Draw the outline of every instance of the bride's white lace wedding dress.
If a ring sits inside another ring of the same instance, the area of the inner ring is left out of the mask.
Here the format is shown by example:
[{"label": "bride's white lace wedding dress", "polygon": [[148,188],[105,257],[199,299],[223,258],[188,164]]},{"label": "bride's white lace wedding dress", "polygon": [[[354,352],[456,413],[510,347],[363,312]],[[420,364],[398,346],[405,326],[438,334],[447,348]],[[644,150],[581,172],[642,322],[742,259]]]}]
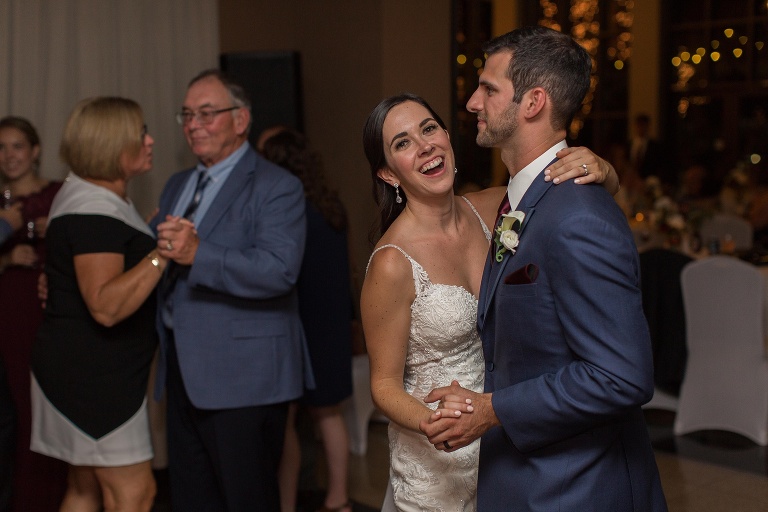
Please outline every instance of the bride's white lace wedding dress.
[{"label": "bride's white lace wedding dress", "polygon": [[[383,245],[377,251],[389,246],[398,249],[411,263],[416,293],[416,297],[411,307],[411,327],[404,374],[404,389],[420,401],[434,388],[449,385],[452,380],[458,380],[462,386],[477,392],[483,392],[484,365],[481,341],[476,328],[477,300],[469,291],[459,286],[432,283],[422,266],[397,245]],[[476,507],[476,494],[479,440],[466,447],[450,453],[436,450],[424,435],[389,422],[390,476],[396,508],[402,511],[474,511]],[[485,224],[479,220],[489,241],[491,235]],[[438,404],[426,404],[434,409]]]}]

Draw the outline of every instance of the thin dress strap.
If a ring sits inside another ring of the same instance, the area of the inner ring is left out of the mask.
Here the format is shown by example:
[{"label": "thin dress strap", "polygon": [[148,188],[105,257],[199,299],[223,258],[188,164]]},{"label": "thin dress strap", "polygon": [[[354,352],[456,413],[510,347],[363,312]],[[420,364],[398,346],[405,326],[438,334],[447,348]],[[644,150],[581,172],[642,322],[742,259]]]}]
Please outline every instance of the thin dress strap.
[{"label": "thin dress strap", "polygon": [[472,203],[466,197],[462,196],[461,197],[470,207],[477,217],[480,222],[482,228],[484,232],[486,239],[490,242],[492,238],[492,235],[487,226],[478,212]]},{"label": "thin dress strap", "polygon": [[401,248],[399,246],[392,244],[385,244],[373,251],[366,267],[366,275],[373,257],[378,251],[389,247],[394,248],[401,252],[408,260],[412,266],[412,270],[416,295],[419,295],[430,282],[428,275],[421,265],[417,262]]}]

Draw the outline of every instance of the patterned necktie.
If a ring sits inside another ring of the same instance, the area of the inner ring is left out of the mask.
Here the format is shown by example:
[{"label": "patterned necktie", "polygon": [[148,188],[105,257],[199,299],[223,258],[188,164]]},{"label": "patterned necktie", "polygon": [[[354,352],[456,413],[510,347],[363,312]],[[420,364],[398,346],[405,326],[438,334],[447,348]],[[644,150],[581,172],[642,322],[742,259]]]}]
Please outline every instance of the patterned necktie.
[{"label": "patterned necktie", "polygon": [[[161,297],[165,303],[164,307],[169,315],[171,315],[172,307],[170,296],[181,273],[183,267],[170,260],[167,270],[165,278],[161,283]],[[206,170],[203,170],[199,172],[193,197],[184,212],[183,217],[193,222],[197,210],[201,201],[203,194],[205,188],[211,180]]]},{"label": "patterned necktie", "polygon": [[[511,210],[511,206],[509,198],[508,193],[505,193],[502,201],[499,207],[495,224],[494,223],[493,240],[491,246],[491,256],[496,252],[498,248],[497,241],[498,239],[497,234],[497,230],[501,225],[502,216],[510,212]],[[496,258],[492,257],[491,258],[492,266],[497,264]]]},{"label": "patterned necktie", "polygon": [[509,198],[508,193],[505,193],[502,201],[499,207],[495,224],[496,228],[500,225],[501,217],[511,211],[511,206]]},{"label": "patterned necktie", "polygon": [[202,198],[204,190],[210,181],[210,178],[207,171],[203,170],[198,174],[198,178],[193,197],[184,212],[183,217],[193,222],[193,220]]}]

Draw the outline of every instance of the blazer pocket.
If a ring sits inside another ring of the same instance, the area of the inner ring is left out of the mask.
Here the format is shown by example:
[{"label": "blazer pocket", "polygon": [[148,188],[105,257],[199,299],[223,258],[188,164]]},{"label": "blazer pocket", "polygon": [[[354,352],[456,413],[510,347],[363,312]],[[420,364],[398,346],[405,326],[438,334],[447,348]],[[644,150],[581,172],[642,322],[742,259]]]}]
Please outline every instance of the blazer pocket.
[{"label": "blazer pocket", "polygon": [[529,263],[504,277],[504,283],[511,285],[529,284],[535,282],[538,276],[539,270],[538,265],[531,263]]}]

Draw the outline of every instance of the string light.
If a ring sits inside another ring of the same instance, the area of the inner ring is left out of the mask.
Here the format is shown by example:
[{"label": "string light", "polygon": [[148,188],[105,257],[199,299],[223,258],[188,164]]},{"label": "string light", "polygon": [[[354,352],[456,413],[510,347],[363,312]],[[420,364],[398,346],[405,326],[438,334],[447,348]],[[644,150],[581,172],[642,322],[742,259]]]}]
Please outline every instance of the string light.
[{"label": "string light", "polygon": [[[594,93],[599,81],[597,74],[597,58],[601,43],[600,35],[601,27],[597,17],[599,10],[599,0],[571,0],[568,15],[568,19],[571,25],[570,34],[589,54],[592,58],[593,65],[589,91],[586,96],[580,111],[575,117],[569,129],[571,137],[576,138],[584,125],[584,119],[593,109]],[[634,0],[614,0],[614,14],[611,20],[611,26],[618,29],[615,36],[605,41],[605,53],[613,68],[618,71],[626,70],[627,61],[631,58],[632,35],[631,30],[634,19]],[[539,25],[562,31],[562,27],[557,20],[559,13],[557,2],[549,0],[539,0],[541,15],[539,19]]]},{"label": "string light", "polygon": [[[600,24],[596,19],[599,9],[598,0],[571,0],[569,19],[571,23],[571,37],[587,51],[592,59],[592,73],[589,90],[582,104],[580,111],[572,121],[569,130],[572,138],[576,138],[584,125],[584,119],[592,111],[594,94],[598,81],[596,65],[596,58],[600,43]],[[621,52],[620,48],[616,44],[616,53]]]},{"label": "string light", "polygon": [[[709,54],[709,60],[713,63],[718,63],[729,57],[736,59],[747,58],[747,53],[752,48],[747,35],[740,35],[732,28],[727,28],[722,31],[727,41],[722,44],[717,38],[710,41],[711,52]],[[705,47],[698,47],[693,54],[684,47],[679,47],[676,55],[672,57],[670,62],[677,72],[677,82],[672,86],[673,90],[684,91],[696,73],[697,66],[707,62],[704,58],[707,54]],[[754,47],[757,52],[764,48],[764,41],[755,41]],[[701,79],[694,83],[699,87],[707,87],[708,81]]]},{"label": "string light", "polygon": [[[597,72],[598,52],[604,51],[610,65],[618,72],[626,72],[628,62],[632,54],[632,26],[634,22],[634,0],[611,0],[612,15],[609,20],[611,37],[601,40],[601,29],[598,16],[601,3],[606,4],[605,0],[571,0],[567,18],[571,25],[571,37],[585,49],[592,58],[592,73],[589,89],[580,110],[573,119],[569,130],[571,138],[577,138],[584,125],[584,119],[593,111],[594,94],[599,82]],[[539,0],[540,13],[539,25],[563,32],[562,28],[557,20],[559,13],[557,2],[550,0]],[[605,49],[601,51],[601,43]]]}]

